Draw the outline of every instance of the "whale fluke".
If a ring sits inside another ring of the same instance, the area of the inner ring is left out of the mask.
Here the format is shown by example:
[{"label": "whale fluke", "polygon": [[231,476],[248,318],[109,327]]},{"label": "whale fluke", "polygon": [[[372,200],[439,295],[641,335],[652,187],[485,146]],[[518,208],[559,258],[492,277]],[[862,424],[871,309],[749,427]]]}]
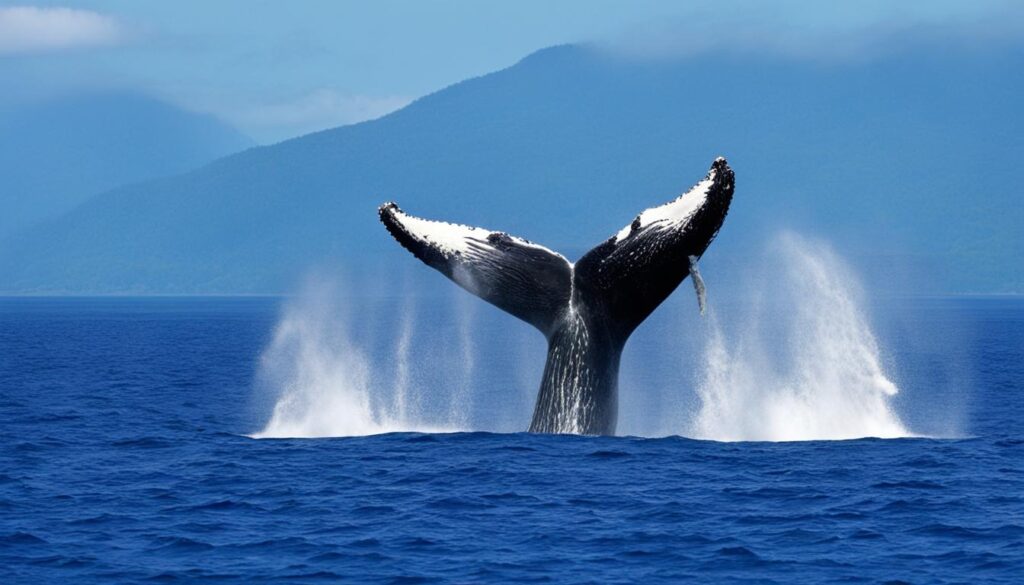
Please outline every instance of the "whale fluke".
[{"label": "whale fluke", "polygon": [[468,291],[538,328],[547,335],[570,301],[572,266],[565,257],[547,248],[502,232],[444,222],[421,219],[404,213],[394,202],[381,205],[379,212],[381,220],[395,239],[421,261],[434,268]]},{"label": "whale fluke", "polygon": [[497,231],[423,219],[406,214],[393,201],[379,207],[380,219],[394,238],[415,256],[472,293],[538,328],[549,341],[548,358],[530,430],[538,432],[565,432],[591,434],[614,434],[617,416],[617,373],[622,349],[632,331],[689,275],[693,278],[702,315],[704,311],[704,285],[697,269],[697,261],[717,234],[728,211],[734,188],[734,175],[724,158],[716,158],[705,178],[688,191],[668,203],[645,210],[619,232],[585,254],[575,265],[559,254],[543,246]]}]

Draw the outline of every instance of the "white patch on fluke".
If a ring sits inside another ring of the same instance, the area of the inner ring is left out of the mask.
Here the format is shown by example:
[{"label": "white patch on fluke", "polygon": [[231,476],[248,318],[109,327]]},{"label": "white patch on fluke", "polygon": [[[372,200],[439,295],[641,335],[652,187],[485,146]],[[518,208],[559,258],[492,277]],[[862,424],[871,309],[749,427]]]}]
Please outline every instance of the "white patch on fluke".
[{"label": "white patch on fluke", "polygon": [[395,217],[408,233],[417,239],[438,249],[447,255],[458,253],[463,253],[469,250],[469,239],[474,240],[487,246],[487,238],[491,232],[485,229],[446,222],[427,220],[406,214],[396,209],[393,213]]},{"label": "white patch on fluke", "polygon": [[[713,168],[706,177],[690,190],[669,203],[642,211],[637,218],[639,220],[638,231],[654,225],[664,228],[669,228],[680,225],[685,225],[704,204],[717,175],[717,170]],[[620,241],[626,239],[633,231],[634,222],[626,226],[616,234],[616,239]]]},{"label": "white patch on fluke", "polygon": [[[502,233],[482,228],[440,221],[428,220],[409,215],[397,208],[391,212],[408,234],[420,241],[437,249],[447,256],[458,254],[473,254],[473,245],[486,249],[496,249],[489,241],[488,236]],[[518,237],[502,234],[520,246],[534,248],[562,258],[568,262],[562,255],[546,247]]]}]

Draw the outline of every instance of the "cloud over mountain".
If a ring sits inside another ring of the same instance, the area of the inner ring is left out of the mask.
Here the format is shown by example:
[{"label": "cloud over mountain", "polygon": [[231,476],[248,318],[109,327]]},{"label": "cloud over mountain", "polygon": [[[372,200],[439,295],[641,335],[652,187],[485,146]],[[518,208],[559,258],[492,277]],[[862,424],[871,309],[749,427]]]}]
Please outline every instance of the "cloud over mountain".
[{"label": "cloud over mountain", "polygon": [[44,52],[115,45],[127,39],[128,35],[124,25],[113,17],[87,10],[60,7],[48,8],[29,6],[0,7],[0,55]]},{"label": "cloud over mountain", "polygon": [[251,104],[233,110],[220,112],[221,116],[238,127],[250,128],[260,135],[278,139],[283,139],[324,129],[375,119],[406,106],[412,99],[400,96],[377,97],[350,93],[331,88],[321,88],[293,99]]}]

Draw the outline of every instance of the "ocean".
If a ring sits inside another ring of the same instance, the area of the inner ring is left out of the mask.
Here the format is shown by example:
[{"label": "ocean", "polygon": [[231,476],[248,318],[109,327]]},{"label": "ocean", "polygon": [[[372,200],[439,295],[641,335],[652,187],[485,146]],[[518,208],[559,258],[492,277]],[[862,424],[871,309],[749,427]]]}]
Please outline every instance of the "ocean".
[{"label": "ocean", "polygon": [[[324,285],[291,298],[0,298],[0,583],[473,583],[496,582],[621,583],[1022,583],[1024,575],[1024,299],[1014,297],[869,298],[830,290],[828,281],[794,299],[720,299],[702,319],[690,291],[681,291],[637,332],[623,358],[619,435],[613,438],[525,434],[545,352],[540,335],[460,291],[448,296],[353,296]],[[891,438],[851,438],[866,433]]]}]

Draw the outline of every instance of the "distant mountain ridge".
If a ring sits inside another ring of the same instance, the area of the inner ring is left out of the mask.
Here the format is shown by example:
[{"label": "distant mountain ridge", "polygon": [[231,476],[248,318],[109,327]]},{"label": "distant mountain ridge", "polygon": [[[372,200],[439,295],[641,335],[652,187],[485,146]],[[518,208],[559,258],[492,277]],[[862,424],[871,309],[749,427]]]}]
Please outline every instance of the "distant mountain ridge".
[{"label": "distant mountain ridge", "polygon": [[902,287],[917,292],[1024,292],[1024,205],[1020,204],[1022,127],[1019,111],[1024,57],[1018,50],[993,53],[923,50],[875,61],[827,65],[770,58],[713,56],[641,61],[577,45],[541,50],[507,69],[453,85],[380,119],[321,132],[236,154],[182,175],[115,189],[20,237],[0,251],[0,290],[19,293],[270,293],[288,290],[310,265],[339,262],[353,268],[406,260],[375,219],[376,205],[390,199],[417,215],[507,231],[574,255],[612,235],[644,208],[669,200],[701,178],[716,155],[727,155],[737,177],[736,198],[721,236],[708,252],[710,262],[740,257],[781,226],[827,235],[839,249],[879,267],[874,284],[883,285],[906,264],[917,277]]},{"label": "distant mountain ridge", "polygon": [[127,183],[177,174],[253,145],[252,141],[213,117],[187,112],[148,96],[129,92],[99,92],[65,97],[14,109],[0,115],[0,234],[25,227],[41,219],[66,212],[90,196]]}]

